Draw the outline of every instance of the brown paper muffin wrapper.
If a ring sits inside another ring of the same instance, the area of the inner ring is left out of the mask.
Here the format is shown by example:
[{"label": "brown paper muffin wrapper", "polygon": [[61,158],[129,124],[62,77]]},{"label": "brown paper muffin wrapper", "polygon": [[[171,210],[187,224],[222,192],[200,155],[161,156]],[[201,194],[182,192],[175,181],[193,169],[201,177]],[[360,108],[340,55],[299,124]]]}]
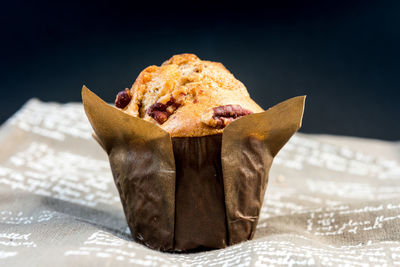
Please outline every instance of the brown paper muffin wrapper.
[{"label": "brown paper muffin wrapper", "polygon": [[251,239],[255,232],[268,180],[268,174],[274,157],[294,133],[300,128],[305,104],[305,95],[289,99],[263,112],[245,116],[231,123],[224,129],[223,134],[199,137],[170,137],[169,133],[152,123],[129,115],[106,103],[84,86],[82,90],[82,98],[86,114],[95,132],[95,138],[108,155],[115,183],[118,189],[126,218],[134,240],[149,247],[164,251],[188,251],[221,248]]}]

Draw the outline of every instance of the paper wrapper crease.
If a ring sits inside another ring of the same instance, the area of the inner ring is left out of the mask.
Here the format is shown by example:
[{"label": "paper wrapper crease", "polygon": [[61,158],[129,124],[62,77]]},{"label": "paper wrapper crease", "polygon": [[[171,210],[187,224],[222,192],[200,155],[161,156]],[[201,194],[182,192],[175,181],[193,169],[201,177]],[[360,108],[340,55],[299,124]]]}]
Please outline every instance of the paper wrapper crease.
[{"label": "paper wrapper crease", "polygon": [[223,134],[199,137],[170,137],[169,133],[152,123],[129,115],[106,103],[84,86],[82,90],[82,98],[86,114],[94,130],[96,139],[108,155],[115,183],[119,192],[126,218],[134,240],[149,247],[164,251],[185,251],[221,248],[251,239],[255,231],[268,181],[268,174],[274,157],[295,132],[300,128],[305,104],[305,96],[291,98],[263,112],[245,116],[232,122],[224,129]]}]

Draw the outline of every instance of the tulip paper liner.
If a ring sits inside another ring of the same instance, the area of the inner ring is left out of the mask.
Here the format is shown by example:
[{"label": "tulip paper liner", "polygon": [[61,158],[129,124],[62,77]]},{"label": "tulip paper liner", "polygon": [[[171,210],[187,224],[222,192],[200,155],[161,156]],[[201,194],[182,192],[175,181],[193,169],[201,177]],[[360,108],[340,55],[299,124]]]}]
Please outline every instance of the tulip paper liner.
[{"label": "tulip paper liner", "polygon": [[106,103],[84,86],[82,90],[82,96],[85,112],[94,130],[96,139],[108,155],[115,183],[120,195],[126,218],[134,240],[152,248],[164,251],[183,251],[226,247],[253,238],[268,181],[268,174],[274,157],[295,132],[300,128],[304,110],[305,96],[291,98],[263,112],[245,116],[230,123],[221,134],[199,137],[177,137],[171,138],[170,134],[155,124],[129,115]]}]

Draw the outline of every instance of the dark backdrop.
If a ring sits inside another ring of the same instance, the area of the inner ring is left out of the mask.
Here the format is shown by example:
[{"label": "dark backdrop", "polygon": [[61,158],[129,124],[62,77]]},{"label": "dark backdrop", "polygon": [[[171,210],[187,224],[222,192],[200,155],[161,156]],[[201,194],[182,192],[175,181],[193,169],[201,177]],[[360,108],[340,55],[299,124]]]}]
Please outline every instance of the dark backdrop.
[{"label": "dark backdrop", "polygon": [[262,107],[266,108],[290,97],[304,94],[308,95],[302,132],[323,133],[369,137],[393,140],[400,140],[400,125],[397,118],[400,114],[399,95],[400,1],[279,1],[262,6],[248,0],[240,3],[212,1],[183,1],[179,3],[147,1],[138,3],[133,1],[10,1],[1,1],[0,123],[12,115],[29,98],[36,97],[42,100],[63,102],[80,101],[81,85],[85,84],[107,101],[113,101],[117,91],[130,86],[142,69],[149,65],[160,64],[174,54],[188,52],[197,54],[200,58],[221,62],[240,80],[246,85],[251,95]]}]

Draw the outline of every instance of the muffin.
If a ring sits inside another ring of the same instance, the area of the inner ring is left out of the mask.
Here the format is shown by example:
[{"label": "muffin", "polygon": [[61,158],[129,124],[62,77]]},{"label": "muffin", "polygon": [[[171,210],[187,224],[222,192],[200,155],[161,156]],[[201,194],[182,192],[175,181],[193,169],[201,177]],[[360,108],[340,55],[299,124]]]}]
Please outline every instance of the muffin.
[{"label": "muffin", "polygon": [[203,60],[192,54],[175,55],[159,67],[151,66],[142,71],[131,88],[118,93],[113,107],[107,104],[85,87],[81,90],[85,111],[94,130],[96,139],[108,155],[115,183],[120,195],[122,205],[134,240],[151,248],[163,251],[196,251],[221,248],[251,239],[255,232],[268,180],[268,174],[274,157],[282,147],[300,127],[303,114],[305,97],[296,97],[283,102],[265,111],[251,99],[244,85],[233,76],[222,64]]},{"label": "muffin", "polygon": [[224,127],[237,118],[250,114],[265,111],[251,99],[245,86],[239,81],[220,63],[200,60],[195,54],[179,54],[166,61],[160,67],[154,66],[148,67],[141,72],[130,90],[126,90],[119,93],[115,101],[116,106],[128,114],[157,124],[163,129],[170,133],[171,137],[188,137],[212,135],[222,133]]}]

